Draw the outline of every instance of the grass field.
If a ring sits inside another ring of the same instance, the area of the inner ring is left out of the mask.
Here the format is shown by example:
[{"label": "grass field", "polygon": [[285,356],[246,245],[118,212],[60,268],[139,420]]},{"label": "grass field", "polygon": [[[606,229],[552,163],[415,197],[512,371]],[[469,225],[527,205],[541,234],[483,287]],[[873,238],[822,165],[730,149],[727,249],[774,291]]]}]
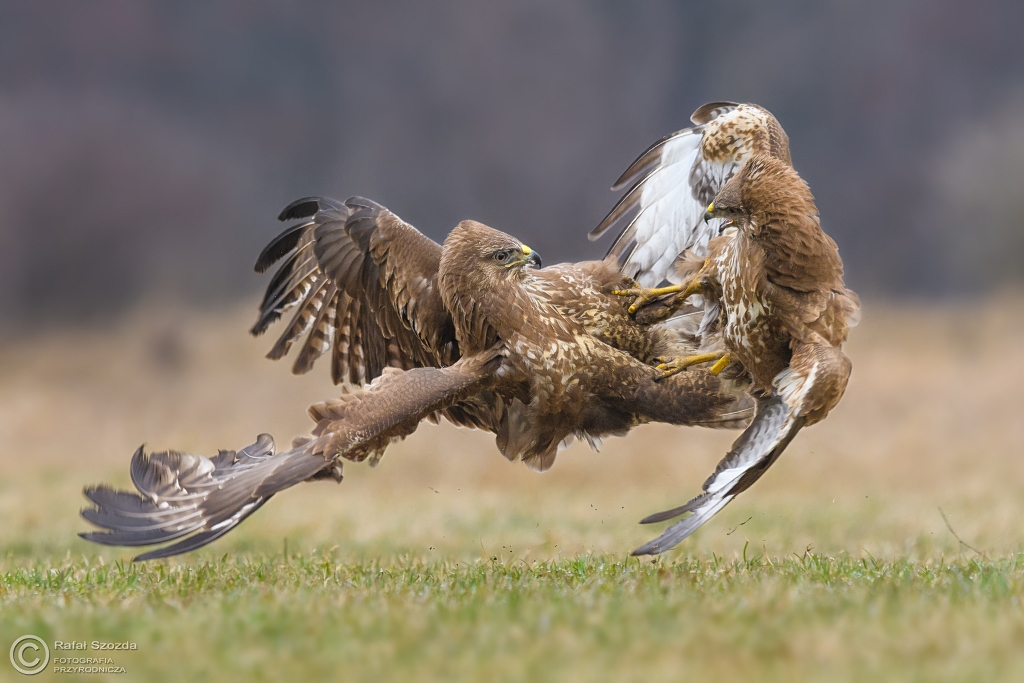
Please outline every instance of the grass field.
[{"label": "grass field", "polygon": [[[127,461],[139,442],[212,454],[219,447],[240,447],[265,430],[284,443],[307,429],[304,406],[333,392],[322,369],[295,379],[285,365],[260,359],[271,341],[244,336],[250,312],[202,313],[154,309],[100,329],[61,330],[6,341],[0,360],[0,651],[27,632],[52,641],[134,641],[137,651],[108,654],[127,675],[80,675],[82,679],[155,680],[702,680],[723,675],[769,681],[1024,681],[1024,401],[1024,297],[1006,297],[973,307],[870,306],[847,351],[856,366],[847,397],[827,421],[802,433],[771,472],[675,552],[656,561],[627,559],[628,551],[657,533],[635,520],[691,497],[736,434],[651,426],[606,443],[600,454],[574,444],[545,476],[503,461],[487,434],[428,426],[390,450],[378,467],[348,466],[344,484],[314,483],[281,494],[228,537],[199,553],[166,562],[132,566],[129,554],[78,540],[81,485],[105,480],[127,485]],[[22,678],[5,662],[0,662],[0,681]],[[40,678],[75,680],[75,675],[44,673]]]}]

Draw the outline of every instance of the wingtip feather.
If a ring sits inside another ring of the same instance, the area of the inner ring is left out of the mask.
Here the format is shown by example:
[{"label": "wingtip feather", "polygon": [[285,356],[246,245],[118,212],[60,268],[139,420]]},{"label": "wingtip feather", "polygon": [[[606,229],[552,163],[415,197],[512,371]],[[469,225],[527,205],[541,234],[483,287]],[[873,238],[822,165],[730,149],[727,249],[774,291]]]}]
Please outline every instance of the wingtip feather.
[{"label": "wingtip feather", "polygon": [[320,205],[322,198],[317,196],[308,196],[296,200],[288,204],[278,215],[277,220],[282,222],[295,219],[308,218],[314,215],[320,209]]}]

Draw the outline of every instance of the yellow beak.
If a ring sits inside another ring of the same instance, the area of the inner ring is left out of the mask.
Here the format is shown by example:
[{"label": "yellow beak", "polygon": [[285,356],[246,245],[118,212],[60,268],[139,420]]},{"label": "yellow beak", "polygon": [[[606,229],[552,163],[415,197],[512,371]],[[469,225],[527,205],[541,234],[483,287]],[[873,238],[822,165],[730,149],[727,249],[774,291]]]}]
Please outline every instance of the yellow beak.
[{"label": "yellow beak", "polygon": [[520,245],[523,258],[515,262],[509,264],[505,267],[522,266],[529,264],[539,268],[543,266],[539,254],[523,243]]}]

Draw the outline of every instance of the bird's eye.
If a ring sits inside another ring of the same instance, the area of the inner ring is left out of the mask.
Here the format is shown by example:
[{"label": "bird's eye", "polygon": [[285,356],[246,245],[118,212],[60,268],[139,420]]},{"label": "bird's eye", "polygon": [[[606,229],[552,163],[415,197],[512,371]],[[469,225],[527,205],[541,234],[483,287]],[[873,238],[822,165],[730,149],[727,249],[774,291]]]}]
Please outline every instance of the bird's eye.
[{"label": "bird's eye", "polygon": [[504,263],[508,261],[510,254],[508,250],[499,250],[493,254],[494,260],[499,263]]}]

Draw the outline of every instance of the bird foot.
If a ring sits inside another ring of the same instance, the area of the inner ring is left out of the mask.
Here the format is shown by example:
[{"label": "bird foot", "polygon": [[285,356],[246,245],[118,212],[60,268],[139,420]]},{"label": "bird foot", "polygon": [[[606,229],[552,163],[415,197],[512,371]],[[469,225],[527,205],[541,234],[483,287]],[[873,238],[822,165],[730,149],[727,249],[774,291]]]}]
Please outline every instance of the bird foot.
[{"label": "bird foot", "polygon": [[658,358],[659,364],[654,367],[663,373],[659,379],[665,379],[681,372],[691,366],[704,363],[715,362],[710,369],[711,373],[717,375],[729,364],[730,360],[728,354],[716,353],[707,353],[669,359]]},{"label": "bird foot", "polygon": [[721,356],[709,370],[710,373],[717,376],[731,363],[732,359],[730,355],[727,353]]},{"label": "bird foot", "polygon": [[680,292],[683,288],[679,285],[670,285],[670,286],[659,288],[648,288],[639,286],[625,289],[613,290],[612,294],[617,296],[630,297],[635,297],[628,309],[628,314],[633,315],[640,308],[663,296]]}]

